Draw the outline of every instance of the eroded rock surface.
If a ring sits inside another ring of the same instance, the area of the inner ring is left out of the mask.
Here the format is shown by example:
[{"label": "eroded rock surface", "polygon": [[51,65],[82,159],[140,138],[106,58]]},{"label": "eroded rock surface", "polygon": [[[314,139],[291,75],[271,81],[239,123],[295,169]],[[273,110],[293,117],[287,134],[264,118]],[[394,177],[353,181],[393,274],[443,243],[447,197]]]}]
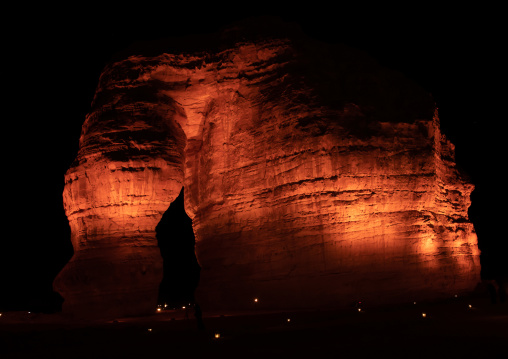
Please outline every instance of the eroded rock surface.
[{"label": "eroded rock surface", "polygon": [[102,74],[92,106],[83,126],[78,157],[67,173],[64,201],[72,232],[75,255],[56,280],[55,287],[65,297],[64,310],[95,307],[109,308],[114,301],[128,314],[154,311],[162,265],[155,236],[156,224],[184,184],[186,211],[193,221],[197,258],[202,269],[197,298],[204,308],[220,307],[233,308],[251,307],[254,298],[259,298],[257,305],[269,308],[303,308],[344,305],[358,299],[384,303],[442,296],[472,289],[480,277],[476,236],[467,215],[472,188],[455,167],[453,146],[440,131],[438,113],[430,96],[400,74],[380,67],[364,53],[341,46],[332,47],[297,36],[275,36],[237,41],[214,51],[172,52],[170,46],[158,55],[129,57],[108,66]]}]

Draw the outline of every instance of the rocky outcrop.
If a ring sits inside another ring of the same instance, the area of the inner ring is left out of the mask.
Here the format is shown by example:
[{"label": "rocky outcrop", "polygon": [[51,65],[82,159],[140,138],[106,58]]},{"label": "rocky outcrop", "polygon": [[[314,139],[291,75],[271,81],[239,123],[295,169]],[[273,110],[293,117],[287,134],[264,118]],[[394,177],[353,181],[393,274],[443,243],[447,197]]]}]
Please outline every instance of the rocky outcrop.
[{"label": "rocky outcrop", "polygon": [[197,255],[202,271],[197,295],[204,307],[250,307],[254,298],[259,298],[257,305],[272,308],[302,308],[343,305],[360,298],[381,303],[440,296],[472,289],[479,277],[477,238],[467,216],[472,188],[455,167],[453,146],[440,131],[438,115],[430,96],[401,75],[380,67],[364,54],[342,46],[330,47],[296,36],[275,36],[237,41],[216,51],[172,52],[170,47],[160,55],[132,56],[109,65],[102,74],[92,106],[83,126],[78,156],[66,175],[64,203],[71,227],[75,256],[55,281],[55,287],[65,298],[64,309],[117,307],[127,314],[153,311],[162,269],[154,229],[167,207],[185,185],[185,209],[193,221]]}]

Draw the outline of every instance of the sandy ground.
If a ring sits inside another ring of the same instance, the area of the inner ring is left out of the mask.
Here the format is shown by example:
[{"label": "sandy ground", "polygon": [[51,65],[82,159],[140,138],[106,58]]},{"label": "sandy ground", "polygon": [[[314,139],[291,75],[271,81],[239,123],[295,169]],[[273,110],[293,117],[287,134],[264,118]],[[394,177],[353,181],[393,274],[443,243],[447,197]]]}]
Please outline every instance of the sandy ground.
[{"label": "sandy ground", "polygon": [[359,312],[357,308],[337,311],[216,313],[203,312],[205,329],[199,331],[192,312],[186,319],[184,311],[165,311],[150,317],[126,318],[110,321],[75,322],[62,320],[56,315],[31,314],[16,312],[4,313],[0,318],[0,358],[238,358],[476,358],[508,358],[508,303],[492,305],[486,298],[459,298],[434,303],[409,303],[403,306],[378,308],[369,308],[368,303],[363,303]]}]

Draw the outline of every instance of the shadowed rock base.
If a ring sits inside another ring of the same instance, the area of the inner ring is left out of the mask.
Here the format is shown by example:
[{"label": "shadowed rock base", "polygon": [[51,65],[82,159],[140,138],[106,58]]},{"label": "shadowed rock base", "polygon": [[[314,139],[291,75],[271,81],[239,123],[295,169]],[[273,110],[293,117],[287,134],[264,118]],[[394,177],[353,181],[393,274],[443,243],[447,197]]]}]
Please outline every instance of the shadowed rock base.
[{"label": "shadowed rock base", "polygon": [[158,247],[146,248],[138,248],[134,247],[106,248],[91,253],[81,252],[70,261],[55,281],[55,287],[63,289],[65,296],[63,306],[63,312],[77,318],[98,317],[119,317],[137,315],[149,315],[155,313],[157,302],[158,286],[162,278],[162,266]]}]

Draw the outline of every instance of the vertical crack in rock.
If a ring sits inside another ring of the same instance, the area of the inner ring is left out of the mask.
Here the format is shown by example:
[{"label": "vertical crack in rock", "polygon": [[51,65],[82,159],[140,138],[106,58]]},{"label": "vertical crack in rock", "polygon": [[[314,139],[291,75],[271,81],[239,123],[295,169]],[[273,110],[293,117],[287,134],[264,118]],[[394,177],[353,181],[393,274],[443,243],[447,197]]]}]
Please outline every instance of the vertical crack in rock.
[{"label": "vertical crack in rock", "polygon": [[261,307],[282,309],[345,305],[356,298],[382,303],[436,297],[472,289],[478,280],[479,267],[476,235],[467,215],[472,187],[455,168],[453,146],[440,132],[438,114],[430,95],[398,73],[380,67],[363,53],[341,46],[330,47],[303,38],[275,37],[263,40],[244,40],[217,52],[171,53],[170,49],[157,56],[133,56],[109,65],[101,76],[90,114],[84,124],[78,157],[65,176],[64,206],[71,226],[75,255],[56,280],[55,287],[65,297],[64,310],[73,311],[84,308],[116,308],[127,313],[151,312],[155,306],[162,268],[154,230],[164,212],[185,184],[185,208],[193,223],[198,260],[202,269],[197,299],[207,307],[248,308],[256,296]]},{"label": "vertical crack in rock", "polygon": [[195,238],[192,226],[192,221],[185,212],[184,203],[184,191],[183,187],[179,195],[164,214],[156,229],[158,243],[164,263],[164,275],[159,290],[159,305],[169,306],[171,308],[179,308],[195,302],[194,293],[199,281],[200,268],[195,255]]}]

